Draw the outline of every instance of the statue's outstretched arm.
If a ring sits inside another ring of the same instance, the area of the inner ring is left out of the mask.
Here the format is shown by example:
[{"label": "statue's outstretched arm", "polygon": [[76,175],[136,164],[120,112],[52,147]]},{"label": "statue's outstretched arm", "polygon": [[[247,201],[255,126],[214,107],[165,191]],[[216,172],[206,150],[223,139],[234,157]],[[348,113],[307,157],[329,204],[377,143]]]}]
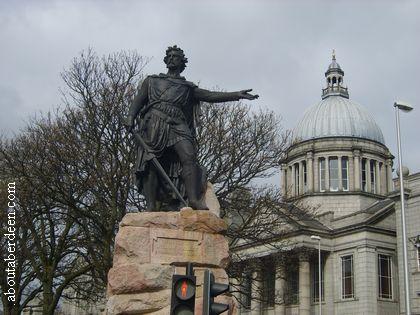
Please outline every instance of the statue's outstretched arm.
[{"label": "statue's outstretched arm", "polygon": [[125,120],[125,125],[130,132],[133,129],[134,125],[134,121],[141,109],[143,107],[147,104],[148,100],[148,94],[149,78],[146,78],[143,82],[129,109],[128,115]]},{"label": "statue's outstretched arm", "polygon": [[194,93],[195,98],[200,101],[203,101],[212,103],[232,101],[236,101],[242,99],[247,99],[251,100],[255,99],[259,97],[258,95],[253,95],[249,93],[252,89],[243,90],[235,92],[222,92],[210,91],[203,89],[199,88],[195,88]]}]

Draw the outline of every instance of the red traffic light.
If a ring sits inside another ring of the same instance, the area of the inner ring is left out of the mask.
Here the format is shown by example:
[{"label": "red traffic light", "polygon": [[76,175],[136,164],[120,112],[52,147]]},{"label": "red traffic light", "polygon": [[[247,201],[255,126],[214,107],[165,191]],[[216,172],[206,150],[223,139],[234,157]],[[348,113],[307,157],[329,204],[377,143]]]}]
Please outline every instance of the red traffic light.
[{"label": "red traffic light", "polygon": [[196,277],[194,276],[194,272],[192,264],[188,262],[186,269],[186,275],[173,275],[172,279],[172,283],[171,306],[170,315],[194,315],[195,304],[196,284]]},{"label": "red traffic light", "polygon": [[174,286],[176,296],[180,299],[185,301],[191,299],[195,294],[195,285],[194,283],[191,279],[184,277],[177,280]]}]

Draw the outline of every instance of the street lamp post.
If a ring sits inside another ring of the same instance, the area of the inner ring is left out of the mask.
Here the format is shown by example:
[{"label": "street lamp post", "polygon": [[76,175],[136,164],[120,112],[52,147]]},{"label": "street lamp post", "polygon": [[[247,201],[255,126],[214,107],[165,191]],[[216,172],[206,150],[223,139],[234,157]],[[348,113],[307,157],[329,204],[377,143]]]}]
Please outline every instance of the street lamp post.
[{"label": "street lamp post", "polygon": [[318,242],[318,273],[319,291],[319,315],[322,315],[322,287],[321,278],[322,280],[321,273],[321,249],[320,245],[321,237],[316,235],[312,235],[311,238],[313,240],[317,240]]},{"label": "street lamp post", "polygon": [[410,299],[409,285],[408,266],[407,243],[407,238],[405,216],[405,202],[403,180],[402,157],[401,146],[400,125],[399,110],[406,112],[410,112],[413,108],[409,104],[399,101],[394,103],[396,119],[397,139],[398,152],[399,174],[400,191],[401,209],[402,232],[403,248],[404,279],[405,289],[405,298],[406,314],[409,315],[411,314]]}]

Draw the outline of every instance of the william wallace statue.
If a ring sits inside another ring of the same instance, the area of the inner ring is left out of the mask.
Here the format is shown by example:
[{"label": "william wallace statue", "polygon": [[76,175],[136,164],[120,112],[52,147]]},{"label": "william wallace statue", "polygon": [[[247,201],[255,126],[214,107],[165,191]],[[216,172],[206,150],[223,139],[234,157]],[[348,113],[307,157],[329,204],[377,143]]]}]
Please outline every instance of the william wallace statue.
[{"label": "william wallace statue", "polygon": [[131,106],[125,123],[129,131],[134,132],[137,143],[137,156],[135,166],[136,181],[139,192],[146,197],[147,211],[172,210],[177,210],[186,197],[189,206],[197,210],[204,210],[208,209],[204,201],[204,195],[206,187],[206,171],[198,164],[195,133],[195,129],[197,121],[200,101],[214,103],[232,101],[243,99],[254,100],[259,96],[250,94],[251,89],[234,92],[217,92],[205,90],[200,88],[180,75],[186,66],[187,60],[182,49],[176,46],[167,48],[164,61],[168,69],[167,74],[150,75],[143,82]]}]

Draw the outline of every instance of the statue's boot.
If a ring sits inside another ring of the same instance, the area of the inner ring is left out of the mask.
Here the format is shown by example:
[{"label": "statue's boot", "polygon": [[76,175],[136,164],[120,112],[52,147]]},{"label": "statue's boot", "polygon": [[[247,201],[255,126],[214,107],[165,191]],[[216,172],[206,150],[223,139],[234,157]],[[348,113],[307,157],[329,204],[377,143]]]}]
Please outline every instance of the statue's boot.
[{"label": "statue's boot", "polygon": [[183,167],[182,173],[181,175],[184,182],[185,189],[188,197],[189,206],[196,210],[208,210],[208,208],[204,201],[202,192],[203,190],[201,176],[201,171],[196,163],[186,163]]},{"label": "statue's boot", "polygon": [[156,173],[153,169],[149,168],[148,172],[146,172],[145,176],[142,178],[143,182],[143,194],[145,195],[146,201],[146,210],[150,212],[157,211],[159,211],[159,207],[157,205],[157,198],[158,182],[158,178]]}]

